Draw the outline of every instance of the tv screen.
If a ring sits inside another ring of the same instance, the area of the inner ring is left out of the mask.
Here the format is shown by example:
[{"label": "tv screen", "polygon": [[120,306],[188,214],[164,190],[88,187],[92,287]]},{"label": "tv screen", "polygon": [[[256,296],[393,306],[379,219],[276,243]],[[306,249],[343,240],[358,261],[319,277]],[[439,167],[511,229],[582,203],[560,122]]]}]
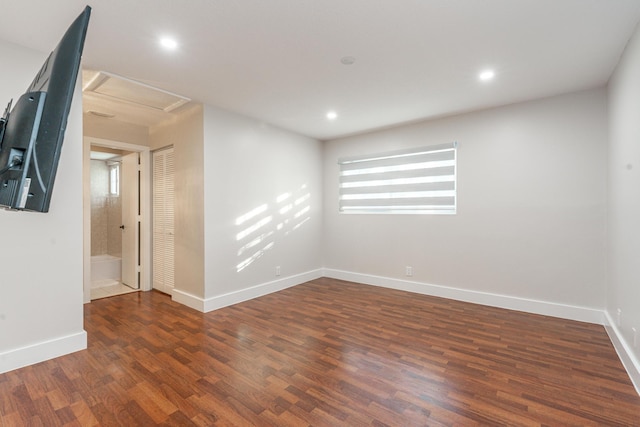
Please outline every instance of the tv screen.
[{"label": "tv screen", "polygon": [[69,113],[74,92],[91,11],[89,5],[70,26],[42,66],[29,87],[12,108],[10,103],[0,121],[0,206],[9,209],[48,212]]}]

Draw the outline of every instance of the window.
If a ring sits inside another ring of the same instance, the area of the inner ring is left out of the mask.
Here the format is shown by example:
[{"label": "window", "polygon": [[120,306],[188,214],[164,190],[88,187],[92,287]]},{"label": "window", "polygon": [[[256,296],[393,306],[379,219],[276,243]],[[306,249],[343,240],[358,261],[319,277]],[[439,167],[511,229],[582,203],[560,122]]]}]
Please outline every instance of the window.
[{"label": "window", "polygon": [[339,194],[339,212],[344,213],[415,214],[456,214],[456,159],[457,143],[450,143],[394,152],[340,159]]},{"label": "window", "polygon": [[117,161],[109,164],[109,192],[111,196],[119,196],[120,176],[120,165]]}]

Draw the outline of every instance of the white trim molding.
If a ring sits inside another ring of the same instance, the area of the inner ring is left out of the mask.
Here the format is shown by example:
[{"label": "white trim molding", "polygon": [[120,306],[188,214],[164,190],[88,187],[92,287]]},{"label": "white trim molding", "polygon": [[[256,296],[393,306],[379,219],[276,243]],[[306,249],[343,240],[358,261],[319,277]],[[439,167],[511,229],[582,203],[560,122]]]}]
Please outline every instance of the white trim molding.
[{"label": "white trim molding", "polygon": [[604,311],[597,309],[522,298],[518,297],[476,291],[437,285],[378,276],[331,269],[324,269],[324,276],[337,279],[400,290],[472,303],[543,315],[603,325],[604,321]]},{"label": "white trim molding", "polygon": [[10,350],[0,354],[0,374],[31,365],[78,351],[83,350],[87,348],[87,335],[84,330],[75,334],[37,343],[27,346]]},{"label": "white trim molding", "polygon": [[272,293],[310,281],[322,277],[322,270],[318,269],[307,272],[256,285],[251,287],[228,293],[204,299],[182,291],[178,289],[174,289],[172,293],[172,299],[177,302],[204,313],[212,311],[235,304]]},{"label": "white trim molding", "polygon": [[171,292],[172,300],[176,302],[201,312],[205,312],[204,309],[204,299],[200,297],[174,288]]},{"label": "white trim molding", "polygon": [[633,384],[639,395],[640,393],[640,361],[634,354],[632,348],[626,340],[613,320],[609,312],[605,310],[605,328],[615,349]]}]

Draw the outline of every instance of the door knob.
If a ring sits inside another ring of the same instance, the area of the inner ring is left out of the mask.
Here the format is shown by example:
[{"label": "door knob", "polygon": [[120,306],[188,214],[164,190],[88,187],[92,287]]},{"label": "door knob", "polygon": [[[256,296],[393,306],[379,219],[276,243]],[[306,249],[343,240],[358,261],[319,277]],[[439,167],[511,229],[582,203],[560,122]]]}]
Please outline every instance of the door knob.
[{"label": "door knob", "polygon": [[125,229],[125,225],[121,225],[119,228],[123,230]]}]

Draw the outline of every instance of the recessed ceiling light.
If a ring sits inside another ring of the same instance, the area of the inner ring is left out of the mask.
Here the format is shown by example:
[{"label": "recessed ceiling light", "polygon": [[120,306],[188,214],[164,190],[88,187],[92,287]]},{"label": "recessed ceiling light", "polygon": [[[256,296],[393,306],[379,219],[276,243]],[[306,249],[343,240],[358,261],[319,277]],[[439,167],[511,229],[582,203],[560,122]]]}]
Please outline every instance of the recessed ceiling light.
[{"label": "recessed ceiling light", "polygon": [[355,63],[355,57],[351,56],[344,56],[346,57],[342,57],[341,60],[340,60],[343,65],[351,65]]},{"label": "recessed ceiling light", "polygon": [[326,118],[329,120],[335,120],[338,116],[337,112],[333,111],[329,111],[326,115]]},{"label": "recessed ceiling light", "polygon": [[175,39],[168,37],[162,37],[160,40],[160,44],[164,49],[169,50],[173,50],[177,49],[178,45],[177,41]]},{"label": "recessed ceiling light", "polygon": [[485,70],[481,72],[478,77],[479,79],[480,80],[485,82],[493,80],[495,76],[495,72],[492,70]]}]

